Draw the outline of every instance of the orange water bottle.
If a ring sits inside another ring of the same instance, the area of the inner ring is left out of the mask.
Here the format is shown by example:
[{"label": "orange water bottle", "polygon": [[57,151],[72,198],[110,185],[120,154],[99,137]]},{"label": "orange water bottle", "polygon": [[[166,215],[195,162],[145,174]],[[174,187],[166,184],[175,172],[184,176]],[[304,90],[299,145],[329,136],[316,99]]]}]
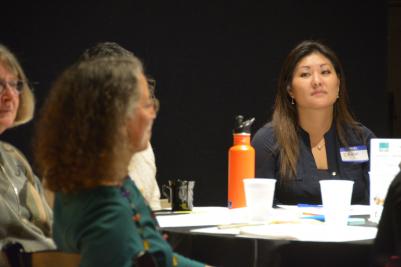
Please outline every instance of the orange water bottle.
[{"label": "orange water bottle", "polygon": [[236,117],[236,123],[233,135],[233,146],[229,149],[228,158],[228,208],[236,208],[245,207],[246,205],[245,195],[243,181],[244,178],[254,178],[255,174],[255,149],[250,145],[251,131],[251,126],[255,119],[254,118],[244,121],[244,117],[240,115]]}]

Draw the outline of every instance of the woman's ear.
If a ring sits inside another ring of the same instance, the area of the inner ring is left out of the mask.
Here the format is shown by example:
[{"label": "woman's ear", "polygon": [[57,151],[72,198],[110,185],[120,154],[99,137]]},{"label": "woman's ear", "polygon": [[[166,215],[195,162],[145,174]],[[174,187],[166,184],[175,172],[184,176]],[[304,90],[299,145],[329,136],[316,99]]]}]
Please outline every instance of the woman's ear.
[{"label": "woman's ear", "polygon": [[289,93],[289,96],[293,98],[292,87],[291,89],[290,85],[287,85],[287,89],[286,87],[287,91],[288,95]]},{"label": "woman's ear", "polygon": [[340,76],[337,77],[338,81],[338,90],[337,95],[339,95],[340,88],[341,84],[341,81]]}]

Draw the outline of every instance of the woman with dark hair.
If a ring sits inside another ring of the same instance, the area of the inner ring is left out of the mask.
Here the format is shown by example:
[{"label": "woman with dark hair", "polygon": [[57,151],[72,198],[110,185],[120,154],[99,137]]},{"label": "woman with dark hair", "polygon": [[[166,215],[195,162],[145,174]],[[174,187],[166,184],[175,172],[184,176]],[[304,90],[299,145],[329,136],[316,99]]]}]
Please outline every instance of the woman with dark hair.
[{"label": "woman with dark hair", "polygon": [[151,97],[141,62],[133,55],[129,57],[109,57],[83,61],[68,68],[56,81],[44,106],[37,127],[35,149],[38,166],[46,180],[50,189],[56,192],[54,207],[54,227],[53,236],[59,250],[70,252],[79,253],[81,258],[80,267],[105,266],[127,267],[132,266],[204,266],[204,265],[176,254],[158,231],[150,208],[134,183],[127,175],[127,166],[133,154],[143,150],[148,146],[155,113],[154,101]]},{"label": "woman with dark hair", "polygon": [[307,203],[321,203],[321,197],[319,180],[326,179],[345,179],[354,181],[352,204],[368,204],[369,198],[369,140],[375,136],[372,132],[354,119],[348,107],[348,98],[344,71],[339,60],[334,52],[322,43],[315,41],[303,41],[290,52],[283,65],[280,73],[272,120],[260,129],[253,138],[252,143],[256,151],[256,177],[271,177],[277,179],[275,195],[275,202],[288,204]]},{"label": "woman with dark hair", "polygon": [[[0,247],[1,249],[9,243],[19,243],[23,247],[25,251],[34,251],[54,249],[55,245],[51,238],[51,233],[52,213],[45,199],[43,189],[41,183],[36,175],[32,171],[31,167],[28,162],[20,151],[10,144],[0,141]],[[0,134],[10,128],[26,123],[32,119],[34,110],[34,97],[26,76],[16,57],[4,46],[0,44]]]}]

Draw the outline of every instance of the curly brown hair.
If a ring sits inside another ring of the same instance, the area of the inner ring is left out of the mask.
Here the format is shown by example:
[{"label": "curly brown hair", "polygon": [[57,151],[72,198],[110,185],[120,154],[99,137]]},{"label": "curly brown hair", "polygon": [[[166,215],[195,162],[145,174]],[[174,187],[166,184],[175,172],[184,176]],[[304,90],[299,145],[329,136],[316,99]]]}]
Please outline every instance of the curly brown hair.
[{"label": "curly brown hair", "polygon": [[99,185],[103,182],[120,180],[127,175],[127,165],[133,153],[133,149],[129,144],[125,126],[126,120],[139,100],[138,79],[143,73],[142,63],[135,57],[128,58],[114,57],[100,59],[86,60],[67,69],[56,81],[41,111],[37,125],[34,144],[35,150],[35,159],[39,170],[47,182],[49,190],[65,192],[74,192]]}]

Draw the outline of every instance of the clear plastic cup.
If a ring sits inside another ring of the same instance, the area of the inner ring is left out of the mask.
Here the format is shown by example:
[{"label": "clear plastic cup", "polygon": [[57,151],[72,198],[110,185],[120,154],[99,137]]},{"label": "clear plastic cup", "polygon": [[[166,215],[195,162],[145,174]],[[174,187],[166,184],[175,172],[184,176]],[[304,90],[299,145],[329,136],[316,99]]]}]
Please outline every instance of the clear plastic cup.
[{"label": "clear plastic cup", "polygon": [[323,211],[325,218],[325,224],[329,226],[342,227],[348,226],[347,224],[351,206],[351,200],[353,188],[354,181],[346,180],[321,180],[320,183],[322,199],[323,207]]},{"label": "clear plastic cup", "polygon": [[247,208],[248,212],[249,220],[252,222],[267,222],[271,213],[272,209],[275,187],[276,179],[260,178],[251,178],[249,179],[244,179],[244,188]]}]

